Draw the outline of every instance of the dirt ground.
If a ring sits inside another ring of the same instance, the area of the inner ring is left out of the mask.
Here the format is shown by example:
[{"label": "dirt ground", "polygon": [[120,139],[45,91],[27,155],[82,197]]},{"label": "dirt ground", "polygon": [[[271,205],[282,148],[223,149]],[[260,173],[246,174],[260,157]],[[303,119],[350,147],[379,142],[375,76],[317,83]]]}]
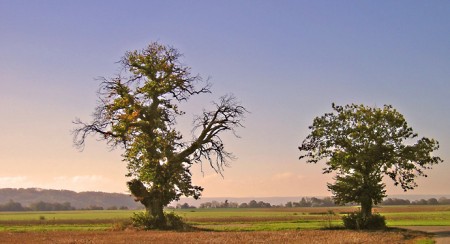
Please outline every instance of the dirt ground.
[{"label": "dirt ground", "polygon": [[307,243],[311,244],[316,243],[414,243],[416,240],[424,237],[423,233],[413,231],[369,232],[363,232],[340,230],[311,230],[289,231],[269,231],[247,232],[209,232],[205,231],[193,232],[151,231],[126,231],[76,231],[69,232],[59,231],[37,232],[0,232],[0,243],[178,243],[254,243]]},{"label": "dirt ground", "polygon": [[421,231],[430,233],[435,234],[433,238],[436,242],[436,244],[446,244],[450,243],[450,226],[409,226],[407,227],[400,227],[402,228],[417,231]]}]

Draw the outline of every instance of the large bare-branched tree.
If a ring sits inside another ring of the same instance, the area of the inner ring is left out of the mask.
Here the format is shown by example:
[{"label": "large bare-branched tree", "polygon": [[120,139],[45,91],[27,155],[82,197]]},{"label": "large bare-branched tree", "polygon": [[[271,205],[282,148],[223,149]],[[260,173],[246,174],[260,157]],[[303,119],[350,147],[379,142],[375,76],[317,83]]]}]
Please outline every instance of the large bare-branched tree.
[{"label": "large bare-branched tree", "polygon": [[158,43],[152,43],[146,48],[139,51],[127,52],[120,62],[124,69],[123,74],[111,79],[102,78],[98,94],[99,102],[91,122],[87,123],[77,118],[74,122],[77,126],[74,132],[74,144],[83,149],[88,135],[97,135],[114,148],[121,146],[124,150],[123,157],[129,172],[127,176],[131,178],[127,183],[130,191],[137,201],[141,202],[154,219],[156,228],[163,228],[167,223],[162,207],[183,196],[199,198],[203,188],[192,184],[190,167],[195,163],[208,162],[216,172],[220,173],[233,155],[225,150],[221,136],[223,132],[230,131],[235,134],[235,129],[242,126],[242,122],[246,109],[238,103],[232,95],[221,97],[218,103],[214,103],[215,109],[211,111],[205,111],[194,119],[193,136],[191,140],[184,140],[180,131],[175,128],[177,118],[185,113],[179,109],[179,105],[194,95],[210,92],[210,86],[198,76],[192,75],[189,68],[180,63],[181,54],[175,49]]}]

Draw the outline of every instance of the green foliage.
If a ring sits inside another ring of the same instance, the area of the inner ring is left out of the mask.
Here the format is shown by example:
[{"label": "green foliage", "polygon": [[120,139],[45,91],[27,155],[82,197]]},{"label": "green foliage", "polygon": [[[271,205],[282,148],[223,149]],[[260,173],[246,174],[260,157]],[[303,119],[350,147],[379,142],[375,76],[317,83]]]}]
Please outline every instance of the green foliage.
[{"label": "green foliage", "polygon": [[133,226],[137,228],[140,228],[148,230],[149,229],[154,229],[156,228],[155,223],[156,222],[153,216],[152,216],[146,211],[142,212],[135,212],[131,218]]},{"label": "green foliage", "polygon": [[173,212],[168,212],[170,213],[165,213],[166,218],[166,222],[169,229],[180,230],[184,230],[189,226],[183,221],[182,217]]},{"label": "green foliage", "polygon": [[235,132],[235,128],[242,127],[241,122],[246,109],[238,104],[233,96],[223,96],[218,103],[214,103],[215,110],[211,111],[204,110],[202,115],[195,118],[192,140],[184,141],[182,133],[175,128],[177,119],[185,113],[179,109],[179,105],[194,95],[211,92],[207,83],[202,87],[195,86],[202,83],[201,77],[190,74],[190,68],[183,65],[179,60],[182,55],[176,49],[154,42],[143,50],[127,52],[120,62],[125,73],[111,79],[103,78],[99,92],[99,103],[91,123],[85,123],[80,120],[74,122],[80,127],[74,130],[74,144],[82,149],[89,134],[97,134],[114,148],[119,147],[124,148],[123,159],[127,164],[129,181],[128,186],[135,199],[144,205],[154,219],[144,220],[159,222],[153,226],[166,226],[163,207],[182,196],[199,198],[203,188],[192,184],[191,165],[206,160],[216,172],[221,172],[233,154],[226,151],[220,135],[226,131]]},{"label": "green foliage", "polygon": [[335,183],[327,185],[329,189],[333,194],[333,198],[336,203],[341,204],[356,202],[361,204],[362,214],[369,217],[373,204],[379,204],[385,196],[385,185],[382,181],[383,176],[388,176],[394,181],[395,185],[399,185],[406,191],[417,187],[415,180],[417,176],[426,176],[424,170],[429,169],[434,165],[442,162],[442,158],[431,156],[431,153],[439,148],[438,142],[434,139],[422,138],[412,145],[412,140],[418,136],[407,124],[403,116],[390,105],[386,105],[382,108],[373,108],[362,105],[355,105],[337,106],[333,104],[334,113],[327,113],[320,117],[316,117],[310,127],[311,131],[299,148],[304,154],[299,159],[306,158],[308,163],[316,163],[324,159],[326,166],[323,170],[324,173],[336,172]]},{"label": "green foliage", "polygon": [[342,217],[343,223],[344,223],[344,227],[348,229],[358,230],[365,229],[374,230],[378,230],[385,229],[386,227],[386,222],[385,217],[380,215],[381,214],[373,214],[369,216],[363,216],[363,212],[354,212]]},{"label": "green foliage", "polygon": [[142,212],[135,212],[131,218],[133,226],[140,229],[147,230],[156,229],[179,230],[184,230],[188,227],[183,221],[181,216],[176,215],[174,212],[166,213],[164,214],[165,220],[163,225],[161,225],[161,222],[147,211]]}]

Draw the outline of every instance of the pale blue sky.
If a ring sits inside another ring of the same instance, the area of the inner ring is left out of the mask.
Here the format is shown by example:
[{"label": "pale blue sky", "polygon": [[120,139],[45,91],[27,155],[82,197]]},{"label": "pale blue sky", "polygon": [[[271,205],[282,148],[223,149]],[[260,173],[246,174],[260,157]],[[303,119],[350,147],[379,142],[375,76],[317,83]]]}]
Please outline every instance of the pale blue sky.
[{"label": "pale blue sky", "polygon": [[[185,54],[183,62],[204,77],[211,77],[214,94],[194,99],[184,108],[189,112],[197,113],[212,100],[224,94],[234,93],[251,112],[245,121],[246,128],[239,131],[241,140],[226,136],[226,145],[238,158],[224,173],[224,179],[205,169],[204,177],[198,168],[194,170],[194,181],[205,187],[204,196],[280,196],[327,195],[326,183],[331,177],[321,175],[322,165],[310,165],[298,160],[298,146],[306,135],[313,118],[331,110],[331,104],[361,103],[372,106],[392,105],[400,111],[419,135],[437,139],[442,146],[438,154],[446,161],[429,172],[429,178],[419,180],[420,186],[412,194],[449,194],[450,154],[450,1],[105,1],[0,1],[0,187],[36,187],[125,192],[126,170],[118,152],[110,152],[103,142],[89,141],[83,154],[72,147],[71,122],[77,116],[87,121],[94,108],[98,83],[94,78],[99,76],[112,77],[118,72],[118,61],[126,51],[143,48],[153,40],[172,45]],[[180,127],[187,131],[192,117],[190,113],[187,118],[180,121]],[[388,182],[388,194],[401,193]]]}]

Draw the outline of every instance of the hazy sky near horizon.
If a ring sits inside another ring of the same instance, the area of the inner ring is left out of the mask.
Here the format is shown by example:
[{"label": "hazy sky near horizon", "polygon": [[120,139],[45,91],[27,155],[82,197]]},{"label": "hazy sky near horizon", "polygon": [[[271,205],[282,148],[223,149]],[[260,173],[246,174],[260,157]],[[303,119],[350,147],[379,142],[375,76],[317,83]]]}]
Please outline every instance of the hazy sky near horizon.
[{"label": "hazy sky near horizon", "polygon": [[[96,104],[97,76],[112,77],[119,72],[118,60],[129,50],[141,49],[154,40],[172,46],[184,53],[183,62],[213,83],[212,94],[195,98],[182,106],[188,112],[186,118],[179,121],[179,126],[188,132],[194,114],[200,113],[202,107],[208,107],[211,101],[225,94],[233,93],[251,113],[247,115],[244,129],[239,130],[240,139],[225,135],[226,148],[237,156],[221,178],[205,165],[203,174],[198,166],[193,169],[194,182],[205,188],[203,197],[328,196],[326,182],[332,182],[331,175],[322,175],[323,164],[312,165],[298,159],[300,153],[297,148],[308,133],[308,128],[314,117],[330,112],[332,102],[342,105],[352,103],[374,106],[392,105],[405,116],[409,124],[419,135],[438,139],[441,147],[437,154],[445,161],[428,172],[430,177],[418,179],[419,187],[408,194],[450,194],[450,11],[450,1],[192,1],[48,1],[0,0],[0,188],[34,187],[88,191],[126,192],[126,165],[121,159],[119,150],[111,152],[103,141],[89,140],[84,151],[80,153],[72,144],[72,121],[77,117],[88,122]],[[388,194],[403,193],[387,180]]]}]

